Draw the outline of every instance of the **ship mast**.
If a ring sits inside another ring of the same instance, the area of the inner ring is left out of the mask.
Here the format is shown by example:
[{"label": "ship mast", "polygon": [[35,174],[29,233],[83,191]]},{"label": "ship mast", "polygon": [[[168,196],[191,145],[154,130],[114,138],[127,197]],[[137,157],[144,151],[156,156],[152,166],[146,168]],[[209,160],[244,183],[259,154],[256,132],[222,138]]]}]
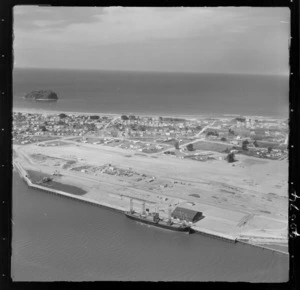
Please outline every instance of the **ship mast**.
[{"label": "ship mast", "polygon": [[171,223],[171,209],[169,204],[168,213],[168,222]]},{"label": "ship mast", "polygon": [[134,199],[130,198],[130,213],[133,213],[133,200]]}]

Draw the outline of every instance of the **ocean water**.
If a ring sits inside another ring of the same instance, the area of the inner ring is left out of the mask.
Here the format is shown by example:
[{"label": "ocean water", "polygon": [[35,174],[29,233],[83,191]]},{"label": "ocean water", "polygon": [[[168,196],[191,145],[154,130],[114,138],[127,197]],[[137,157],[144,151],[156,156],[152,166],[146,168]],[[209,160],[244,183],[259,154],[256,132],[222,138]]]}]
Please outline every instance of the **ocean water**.
[{"label": "ocean water", "polygon": [[263,282],[283,282],[288,280],[289,259],[287,255],[242,244],[233,244],[195,234],[178,233],[151,227],[137,223],[116,212],[50,194],[29,188],[16,172],[13,172],[13,204],[12,275],[13,281],[102,281],[106,280],[129,281],[240,281]]},{"label": "ocean water", "polygon": [[[288,280],[289,259],[286,255],[241,244],[233,244],[199,235],[190,235],[162,230],[137,223],[118,213],[28,188],[15,172],[13,178],[13,205],[12,276],[14,281],[92,281],[115,280],[162,281],[229,281],[280,282]],[[14,108],[24,108],[70,112],[119,113],[136,113],[166,115],[239,114],[281,116],[288,117],[288,78],[276,76],[263,76],[163,73],[56,70],[28,69],[15,69],[13,83],[14,96],[13,101]],[[60,100],[56,103],[41,103],[24,100],[23,95],[36,89],[52,89],[59,94]]]},{"label": "ocean water", "polygon": [[[183,115],[226,114],[264,115],[280,117],[288,117],[288,107],[289,81],[287,76],[215,74],[177,73],[131,72],[101,71],[67,70],[39,69],[14,69],[13,78],[13,108],[31,108],[44,110],[105,113],[135,113],[161,115]],[[43,103],[24,100],[24,94],[39,89],[52,89],[58,94],[60,99],[57,103]]]}]

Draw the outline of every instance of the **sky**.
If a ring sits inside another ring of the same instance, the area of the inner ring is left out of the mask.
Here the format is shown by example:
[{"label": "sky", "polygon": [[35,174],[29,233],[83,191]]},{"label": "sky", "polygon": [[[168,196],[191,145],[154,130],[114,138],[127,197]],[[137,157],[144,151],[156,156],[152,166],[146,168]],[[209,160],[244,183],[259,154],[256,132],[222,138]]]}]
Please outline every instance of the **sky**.
[{"label": "sky", "polygon": [[255,7],[59,7],[15,6],[14,11],[14,67],[64,68],[71,69],[158,71],[216,73],[267,74],[276,74],[285,75],[289,74],[289,63],[290,12],[288,8],[271,7],[265,8]]}]

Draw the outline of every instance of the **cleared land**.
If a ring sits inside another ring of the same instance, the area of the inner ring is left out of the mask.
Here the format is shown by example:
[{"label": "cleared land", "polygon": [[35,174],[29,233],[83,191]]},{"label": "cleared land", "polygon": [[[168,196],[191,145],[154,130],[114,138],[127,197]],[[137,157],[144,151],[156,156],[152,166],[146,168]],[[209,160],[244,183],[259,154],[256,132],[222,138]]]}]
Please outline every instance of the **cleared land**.
[{"label": "cleared land", "polygon": [[160,211],[161,216],[167,216],[167,209],[170,205],[174,209],[177,205],[202,211],[205,218],[195,224],[195,228],[216,234],[238,238],[255,243],[287,244],[288,196],[287,184],[288,176],[288,161],[265,160],[239,155],[238,161],[233,164],[218,159],[205,162],[178,158],[160,153],[156,155],[136,153],[131,147],[131,150],[105,144],[80,143],[70,139],[62,138],[58,145],[41,147],[31,144],[24,146],[13,146],[16,152],[15,161],[28,170],[33,170],[52,175],[56,170],[63,176],[53,176],[57,182],[71,185],[81,188],[87,192],[82,196],[116,206],[125,210],[129,210],[129,196],[137,199],[134,204],[135,210],[141,210],[141,200],[147,200],[146,207],[153,211],[156,206]]}]

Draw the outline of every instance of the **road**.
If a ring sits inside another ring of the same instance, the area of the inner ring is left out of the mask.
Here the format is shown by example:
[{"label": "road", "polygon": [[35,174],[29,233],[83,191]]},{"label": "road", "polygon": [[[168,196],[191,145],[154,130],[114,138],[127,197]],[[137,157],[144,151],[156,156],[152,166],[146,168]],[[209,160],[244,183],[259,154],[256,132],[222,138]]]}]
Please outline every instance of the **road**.
[{"label": "road", "polygon": [[193,137],[199,137],[205,130],[209,128],[209,127],[214,125],[216,121],[212,122],[211,124],[209,124],[203,128],[200,132],[199,132]]},{"label": "road", "polygon": [[[197,142],[203,140],[203,138],[197,138],[203,133],[210,127],[214,125],[216,121],[213,122],[207,125],[199,132],[194,136],[194,138],[196,137],[197,139],[194,140],[180,145],[180,147],[184,148],[186,146],[190,144],[196,143]],[[168,151],[173,151],[175,150],[174,146],[173,146],[161,152],[155,154],[164,153]]]}]

